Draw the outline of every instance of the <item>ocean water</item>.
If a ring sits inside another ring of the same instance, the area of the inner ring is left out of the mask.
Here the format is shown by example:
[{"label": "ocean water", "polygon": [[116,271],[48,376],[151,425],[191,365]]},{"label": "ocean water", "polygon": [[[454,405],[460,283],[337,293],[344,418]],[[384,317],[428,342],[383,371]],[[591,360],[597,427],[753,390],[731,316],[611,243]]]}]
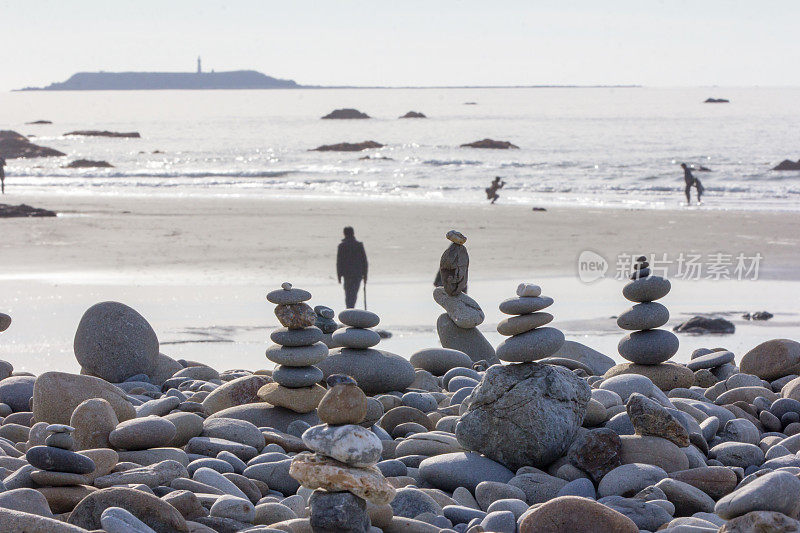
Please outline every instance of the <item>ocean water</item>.
[{"label": "ocean water", "polygon": [[[683,202],[683,161],[712,169],[696,173],[706,188],[704,207],[714,209],[798,210],[800,203],[800,172],[778,172],[769,170],[784,159],[800,159],[800,88],[712,88],[385,89],[226,91],[30,92],[0,93],[0,128],[35,136],[34,142],[64,151],[68,157],[8,161],[8,190],[53,194],[299,196],[305,197],[472,203],[486,202],[484,189],[495,175],[506,179],[500,202],[533,205],[581,205],[645,208],[680,208]],[[325,153],[308,151],[321,144],[375,140],[386,147],[359,153]],[[142,139],[68,138],[62,134],[78,128],[141,132]],[[370,120],[319,120],[322,115],[341,107],[354,107],[374,117]],[[458,147],[486,137],[515,143],[519,150],[484,150]],[[106,160],[115,166],[111,169],[64,169],[66,162],[79,158]],[[397,119],[411,109],[425,113],[428,119]],[[731,104],[703,104],[706,97],[729,97]],[[52,125],[25,125],[38,118],[54,121]]]}]

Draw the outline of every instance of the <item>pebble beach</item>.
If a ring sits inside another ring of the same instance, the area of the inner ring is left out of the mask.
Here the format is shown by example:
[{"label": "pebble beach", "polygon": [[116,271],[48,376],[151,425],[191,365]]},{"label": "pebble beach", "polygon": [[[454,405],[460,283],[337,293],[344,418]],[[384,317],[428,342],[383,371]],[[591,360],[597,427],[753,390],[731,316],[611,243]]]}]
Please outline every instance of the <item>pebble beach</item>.
[{"label": "pebble beach", "polygon": [[[262,366],[252,368],[225,367],[167,355],[170,346],[159,343],[158,326],[124,302],[101,301],[86,308],[75,328],[72,351],[79,372],[16,370],[17,360],[0,361],[0,521],[5,531],[141,533],[160,532],[481,532],[794,531],[800,529],[800,439],[800,342],[775,338],[736,352],[715,345],[725,340],[707,336],[708,346],[681,355],[681,338],[667,328],[672,281],[656,274],[646,255],[636,257],[616,299],[617,352],[607,355],[566,337],[558,326],[546,280],[509,285],[497,310],[503,318],[494,327],[502,342],[491,342],[481,329],[487,314],[477,296],[465,294],[470,267],[468,235],[452,230],[440,242],[443,286],[429,291],[429,301],[439,308],[435,345],[401,354],[382,349],[381,316],[368,310],[339,310],[316,303],[312,292],[287,281],[269,289],[263,302],[281,326],[270,329]],[[1,314],[0,343],[17,325],[13,315]]]}]

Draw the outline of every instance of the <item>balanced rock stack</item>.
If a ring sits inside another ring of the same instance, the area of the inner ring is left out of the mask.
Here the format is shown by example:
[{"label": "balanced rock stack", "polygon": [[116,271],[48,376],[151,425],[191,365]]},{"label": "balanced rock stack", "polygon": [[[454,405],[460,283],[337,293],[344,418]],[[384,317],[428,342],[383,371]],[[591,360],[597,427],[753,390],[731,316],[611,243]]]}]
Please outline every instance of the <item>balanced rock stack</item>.
[{"label": "balanced rock stack", "polygon": [[563,334],[559,329],[544,326],[553,320],[553,316],[548,312],[540,312],[553,304],[553,298],[541,296],[541,288],[535,284],[521,283],[516,290],[517,297],[507,299],[500,304],[499,308],[502,313],[512,316],[501,321],[496,328],[501,335],[509,336],[497,347],[497,357],[503,361],[515,363],[532,362],[548,357],[558,351],[566,340]]},{"label": "balanced rock stack", "polygon": [[679,339],[670,331],[658,328],[666,324],[669,319],[669,311],[665,306],[655,301],[667,296],[672,286],[667,279],[652,275],[645,256],[640,256],[636,260],[630,282],[623,288],[623,296],[636,304],[619,316],[617,322],[619,327],[633,332],[622,338],[618,345],[618,353],[631,363],[617,365],[608,370],[604,377],[610,377],[622,374],[639,374],[647,377],[662,390],[666,391],[679,387],[688,388],[694,384],[694,373],[685,366],[667,362],[679,349]]},{"label": "balanced rock stack", "polygon": [[311,299],[311,294],[307,291],[295,288],[289,283],[283,283],[281,289],[272,291],[266,295],[269,302],[276,304],[275,313],[283,327],[272,332],[270,338],[275,343],[266,350],[266,358],[278,365],[273,371],[272,377],[275,382],[264,385],[258,392],[258,397],[273,406],[286,408],[298,413],[308,413],[314,410],[325,393],[325,389],[317,383],[323,379],[323,372],[314,365],[325,359],[328,354],[328,347],[322,342],[323,332],[315,326],[317,316],[313,309],[305,302]]},{"label": "balanced rock stack", "polygon": [[359,425],[365,418],[367,411],[367,397],[352,378],[346,375],[336,374],[328,377],[327,382],[329,387],[318,408],[318,415],[323,424],[314,426],[305,431],[302,436],[303,443],[314,453],[300,453],[292,459],[289,474],[306,488],[316,489],[309,498],[310,514],[310,525],[314,531],[341,531],[368,532],[371,524],[367,508],[367,501],[376,506],[387,506],[395,497],[395,490],[375,465],[380,459],[383,448],[380,439],[371,431]]},{"label": "balanced rock stack", "polygon": [[414,367],[406,360],[398,355],[375,348],[381,339],[379,334],[372,329],[380,323],[380,316],[367,310],[348,309],[339,313],[338,320],[346,326],[335,331],[331,338],[333,345],[342,347],[331,351],[330,356],[318,364],[326,378],[335,374],[344,374],[352,377],[366,394],[377,394],[395,391],[401,391],[408,387],[415,379]]},{"label": "balanced rock stack", "polygon": [[440,315],[437,321],[437,331],[442,347],[463,351],[475,362],[485,360],[494,363],[497,359],[492,346],[477,328],[484,320],[484,315],[478,303],[466,294],[468,278],[469,256],[465,247],[466,237],[458,231],[452,230],[446,234],[447,239],[452,243],[441,256],[440,265],[441,287],[436,287],[433,292],[434,301],[445,309],[446,313]]},{"label": "balanced rock stack", "polygon": [[316,315],[315,326],[321,330],[323,334],[322,342],[324,342],[329,348],[333,346],[331,338],[332,333],[338,329],[338,323],[334,320],[335,314],[334,310],[326,306],[319,305],[314,307],[314,311]]},{"label": "balanced rock stack", "polygon": [[75,444],[71,434],[74,428],[60,424],[51,424],[46,427],[45,431],[47,435],[44,445],[31,446],[25,454],[25,458],[35,469],[30,472],[30,477],[32,481],[41,486],[67,486],[88,485],[92,483],[87,476],[95,470],[95,462],[90,458],[73,451]]}]

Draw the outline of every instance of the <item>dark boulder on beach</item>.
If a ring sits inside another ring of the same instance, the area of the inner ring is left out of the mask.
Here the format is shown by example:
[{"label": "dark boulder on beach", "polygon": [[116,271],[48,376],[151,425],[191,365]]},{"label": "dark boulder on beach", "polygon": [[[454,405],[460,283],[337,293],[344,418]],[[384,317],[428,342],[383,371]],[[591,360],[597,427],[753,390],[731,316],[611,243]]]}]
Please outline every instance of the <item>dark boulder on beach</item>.
[{"label": "dark boulder on beach", "polygon": [[78,159],[67,164],[64,168],[115,168],[111,164],[105,161],[98,161],[83,159]]},{"label": "dark boulder on beach", "polygon": [[141,136],[139,132],[117,132],[94,130],[81,130],[64,133],[64,136],[84,136],[101,137],[124,138],[140,138]]},{"label": "dark boulder on beach", "polygon": [[796,161],[797,162],[786,159],[773,168],[771,170],[778,171],[793,171],[800,170],[800,160]]},{"label": "dark boulder on beach", "polygon": [[404,115],[398,118],[427,118],[426,115],[420,112],[413,111],[409,111]]},{"label": "dark boulder on beach", "polygon": [[322,145],[310,151],[334,151],[349,152],[362,151],[366,149],[380,148],[385,145],[372,141],[365,141],[357,143],[341,143],[329,145]]},{"label": "dark boulder on beach", "polygon": [[57,216],[56,212],[50,211],[46,209],[37,208],[24,204],[16,205],[0,204],[0,218],[19,218],[42,217],[53,217]]},{"label": "dark boulder on beach", "polygon": [[684,333],[701,334],[731,334],[735,332],[735,327],[733,323],[723,318],[718,317],[714,318],[699,316],[695,316],[688,320],[674,327],[673,331]]},{"label": "dark boulder on beach", "polygon": [[41,125],[52,124],[52,121],[46,120],[37,120],[35,121],[25,123],[28,125]]},{"label": "dark boulder on beach", "polygon": [[518,149],[519,147],[507,141],[499,141],[491,139],[486,138],[486,139],[460,145],[462,147],[466,147],[488,149]]},{"label": "dark boulder on beach", "polygon": [[7,159],[22,158],[50,157],[53,156],[64,156],[65,154],[57,150],[37,145],[30,142],[28,138],[14,131],[8,130],[0,130],[0,157]]},{"label": "dark boulder on beach", "polygon": [[727,99],[721,98],[708,98],[703,102],[706,103],[727,103],[731,102]]},{"label": "dark boulder on beach", "polygon": [[326,115],[320,118],[325,119],[367,119],[372,118],[365,113],[359,111],[355,109],[349,108],[344,108],[342,109],[337,109]]}]

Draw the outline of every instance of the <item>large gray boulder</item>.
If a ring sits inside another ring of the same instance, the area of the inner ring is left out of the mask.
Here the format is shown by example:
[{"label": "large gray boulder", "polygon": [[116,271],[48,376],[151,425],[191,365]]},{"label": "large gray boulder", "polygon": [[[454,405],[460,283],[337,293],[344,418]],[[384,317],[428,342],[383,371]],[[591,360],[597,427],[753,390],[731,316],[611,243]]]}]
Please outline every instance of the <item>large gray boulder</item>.
[{"label": "large gray boulder", "polygon": [[532,362],[512,365],[494,365],[487,370],[482,381],[463,402],[467,407],[456,427],[456,439],[467,449],[479,452],[513,470],[526,466],[545,467],[563,455],[573,441],[586,413],[586,407],[590,397],[590,387],[581,379],[565,368]]},{"label": "large gray boulder", "polygon": [[145,318],[129,306],[116,302],[101,302],[89,308],[84,314],[77,329],[74,340],[74,353],[85,374],[99,377],[112,383],[118,383],[136,374],[146,374],[155,368],[159,354],[159,343],[155,332]]}]

